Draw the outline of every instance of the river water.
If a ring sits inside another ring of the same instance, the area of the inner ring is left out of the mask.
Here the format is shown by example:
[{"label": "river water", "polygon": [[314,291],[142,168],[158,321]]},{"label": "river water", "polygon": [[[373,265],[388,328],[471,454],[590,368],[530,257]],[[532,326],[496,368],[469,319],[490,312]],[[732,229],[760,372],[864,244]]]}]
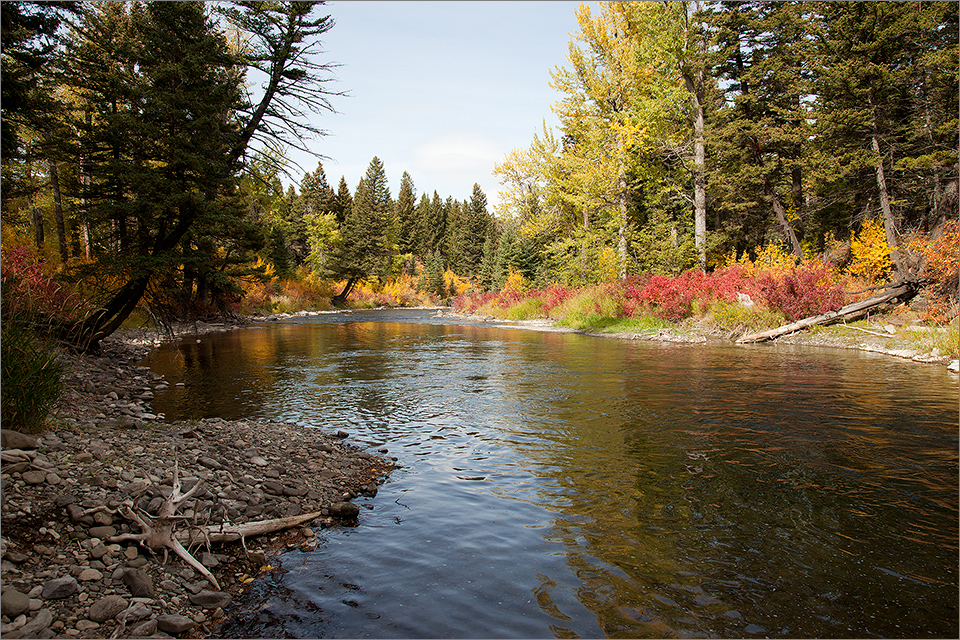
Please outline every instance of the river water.
[{"label": "river water", "polygon": [[685,345],[639,342],[466,323],[409,310],[330,314],[212,335],[155,350],[150,364],[174,384],[153,403],[169,419],[212,417],[279,419],[351,434],[349,442],[398,459],[400,465],[374,498],[357,498],[362,508],[357,526],[320,530],[317,550],[286,552],[281,567],[233,604],[234,622],[222,632],[231,637],[463,638],[628,637],[958,637],[958,378],[944,369],[869,353],[783,346]]}]

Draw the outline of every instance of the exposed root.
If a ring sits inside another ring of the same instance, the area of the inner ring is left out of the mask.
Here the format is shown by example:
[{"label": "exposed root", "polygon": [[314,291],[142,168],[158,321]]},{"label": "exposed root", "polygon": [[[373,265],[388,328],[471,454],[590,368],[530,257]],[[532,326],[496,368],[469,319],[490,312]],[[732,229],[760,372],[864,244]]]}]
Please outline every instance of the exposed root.
[{"label": "exposed root", "polygon": [[155,518],[142,511],[138,513],[128,504],[121,506],[120,513],[140,526],[141,533],[124,533],[108,538],[109,543],[134,541],[154,552],[173,552],[205,577],[215,589],[220,590],[219,583],[210,571],[192,555],[184,545],[220,543],[240,540],[245,549],[245,538],[280,531],[309,521],[321,516],[321,512],[313,512],[296,516],[238,524],[225,523],[220,525],[190,526],[187,530],[175,531],[178,523],[189,518],[177,514],[183,504],[201,489],[204,483],[201,479],[185,494],[181,493],[178,461],[174,450],[175,463],[172,492],[162,503]]}]

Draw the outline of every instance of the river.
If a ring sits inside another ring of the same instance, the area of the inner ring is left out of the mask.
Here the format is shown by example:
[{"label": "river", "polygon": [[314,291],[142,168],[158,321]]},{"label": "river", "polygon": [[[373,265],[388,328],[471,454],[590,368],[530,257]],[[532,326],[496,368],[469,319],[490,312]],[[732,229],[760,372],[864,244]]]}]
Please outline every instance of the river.
[{"label": "river", "polygon": [[349,441],[400,463],[376,497],[356,499],[362,508],[357,526],[321,530],[316,550],[285,552],[277,570],[233,604],[234,621],[222,631],[228,637],[458,638],[631,637],[958,637],[958,378],[944,369],[869,353],[805,347],[666,344],[517,329],[440,317],[428,310],[395,310],[319,315],[202,337],[155,350],[149,363],[172,383],[153,403],[169,420],[206,417],[278,419],[350,434]]}]

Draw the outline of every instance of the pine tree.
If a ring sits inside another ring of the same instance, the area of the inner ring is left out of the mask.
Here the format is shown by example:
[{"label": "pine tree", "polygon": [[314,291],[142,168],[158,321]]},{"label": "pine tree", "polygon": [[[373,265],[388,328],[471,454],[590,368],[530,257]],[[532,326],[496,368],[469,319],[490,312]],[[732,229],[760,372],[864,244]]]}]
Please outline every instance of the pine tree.
[{"label": "pine tree", "polygon": [[465,211],[463,226],[465,232],[461,243],[462,266],[464,275],[472,276],[476,274],[480,268],[483,258],[483,248],[491,230],[491,219],[487,209],[487,198],[478,184],[474,184],[471,199]]},{"label": "pine tree", "polygon": [[393,248],[389,243],[391,204],[389,189],[381,161],[375,156],[371,161],[365,174],[358,185],[353,200],[353,204],[340,230],[340,244],[330,253],[331,272],[337,279],[347,279],[344,288],[331,301],[336,306],[343,305],[357,282],[373,277],[381,278],[386,274]]},{"label": "pine tree", "polygon": [[401,254],[413,253],[417,247],[416,230],[417,223],[416,210],[416,193],[412,179],[408,173],[403,172],[396,203],[396,216],[398,228],[397,239],[398,249]]},{"label": "pine tree", "polygon": [[[321,131],[301,118],[308,112],[330,109],[323,70],[311,55],[320,42],[316,39],[333,25],[329,17],[312,18],[318,2],[272,3],[244,3],[227,7],[210,5],[246,36],[246,47],[239,51],[228,46],[220,30],[199,2],[155,3],[145,4],[84,4],[79,27],[71,32],[69,50],[62,63],[66,85],[77,98],[79,117],[73,127],[81,133],[84,182],[90,185],[77,195],[86,199],[91,226],[96,282],[104,284],[99,310],[59,332],[68,340],[87,349],[96,349],[101,339],[116,330],[142,299],[152,282],[175,280],[181,264],[193,250],[182,243],[192,234],[191,246],[206,251],[211,244],[199,237],[198,229],[231,228],[222,222],[243,212],[231,204],[241,162],[251,141],[287,142],[292,131],[301,147],[306,133]],[[264,73],[264,86],[243,95],[245,69],[254,67]]]},{"label": "pine tree", "polygon": [[800,223],[803,204],[802,181],[805,148],[810,137],[809,109],[805,100],[810,90],[809,57],[806,49],[809,42],[802,2],[760,2],[725,3],[716,11],[714,24],[721,44],[716,74],[726,88],[726,106],[712,117],[709,142],[714,151],[713,189],[719,194],[718,206],[726,211],[729,232],[736,233],[743,243],[742,229],[749,228],[764,232],[772,213],[790,250],[798,260],[802,260]]},{"label": "pine tree", "polygon": [[[934,193],[948,174],[956,181],[957,117],[957,7],[952,3],[869,2],[812,4],[818,19],[815,62],[819,71],[814,91],[817,96],[817,137],[821,159],[818,179],[853,210],[857,222],[877,216],[882,219],[898,278],[911,279],[913,264],[899,240],[902,227],[920,225],[930,209],[935,209],[926,190],[914,187],[927,181],[919,177],[925,173],[934,184]],[[928,91],[932,90],[943,98],[943,109],[933,108]],[[936,87],[951,87],[945,93]]]}]

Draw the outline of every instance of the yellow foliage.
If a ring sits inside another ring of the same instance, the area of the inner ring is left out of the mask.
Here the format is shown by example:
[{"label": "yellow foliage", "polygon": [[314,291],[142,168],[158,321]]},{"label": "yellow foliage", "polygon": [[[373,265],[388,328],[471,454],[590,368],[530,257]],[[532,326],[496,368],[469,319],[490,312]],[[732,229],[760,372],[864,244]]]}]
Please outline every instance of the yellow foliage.
[{"label": "yellow foliage", "polygon": [[742,266],[747,276],[754,276],[762,272],[780,274],[788,272],[795,267],[795,256],[780,243],[770,243],[763,247],[757,246],[754,250],[755,258],[751,259],[749,252],[745,251],[739,258],[735,249],[721,266],[725,267],[734,264],[738,264]]},{"label": "yellow foliage", "polygon": [[502,291],[506,291],[523,292],[526,288],[525,280],[523,276],[520,272],[510,268],[508,277],[503,287]]},{"label": "yellow foliage", "polygon": [[468,280],[460,277],[449,269],[447,269],[444,274],[444,281],[447,291],[449,291],[451,296],[456,296],[472,287],[472,283]]},{"label": "yellow foliage", "polygon": [[879,284],[887,280],[893,268],[893,264],[890,258],[891,250],[887,243],[885,230],[882,222],[878,220],[867,220],[862,226],[861,230],[851,242],[851,260],[846,269],[851,276],[863,278],[871,285]]},{"label": "yellow foliage", "polygon": [[[265,268],[264,274],[268,282],[272,282],[276,278],[276,274],[273,264],[264,260],[258,256],[254,266],[255,269]],[[222,252],[222,249],[217,250]]]}]

